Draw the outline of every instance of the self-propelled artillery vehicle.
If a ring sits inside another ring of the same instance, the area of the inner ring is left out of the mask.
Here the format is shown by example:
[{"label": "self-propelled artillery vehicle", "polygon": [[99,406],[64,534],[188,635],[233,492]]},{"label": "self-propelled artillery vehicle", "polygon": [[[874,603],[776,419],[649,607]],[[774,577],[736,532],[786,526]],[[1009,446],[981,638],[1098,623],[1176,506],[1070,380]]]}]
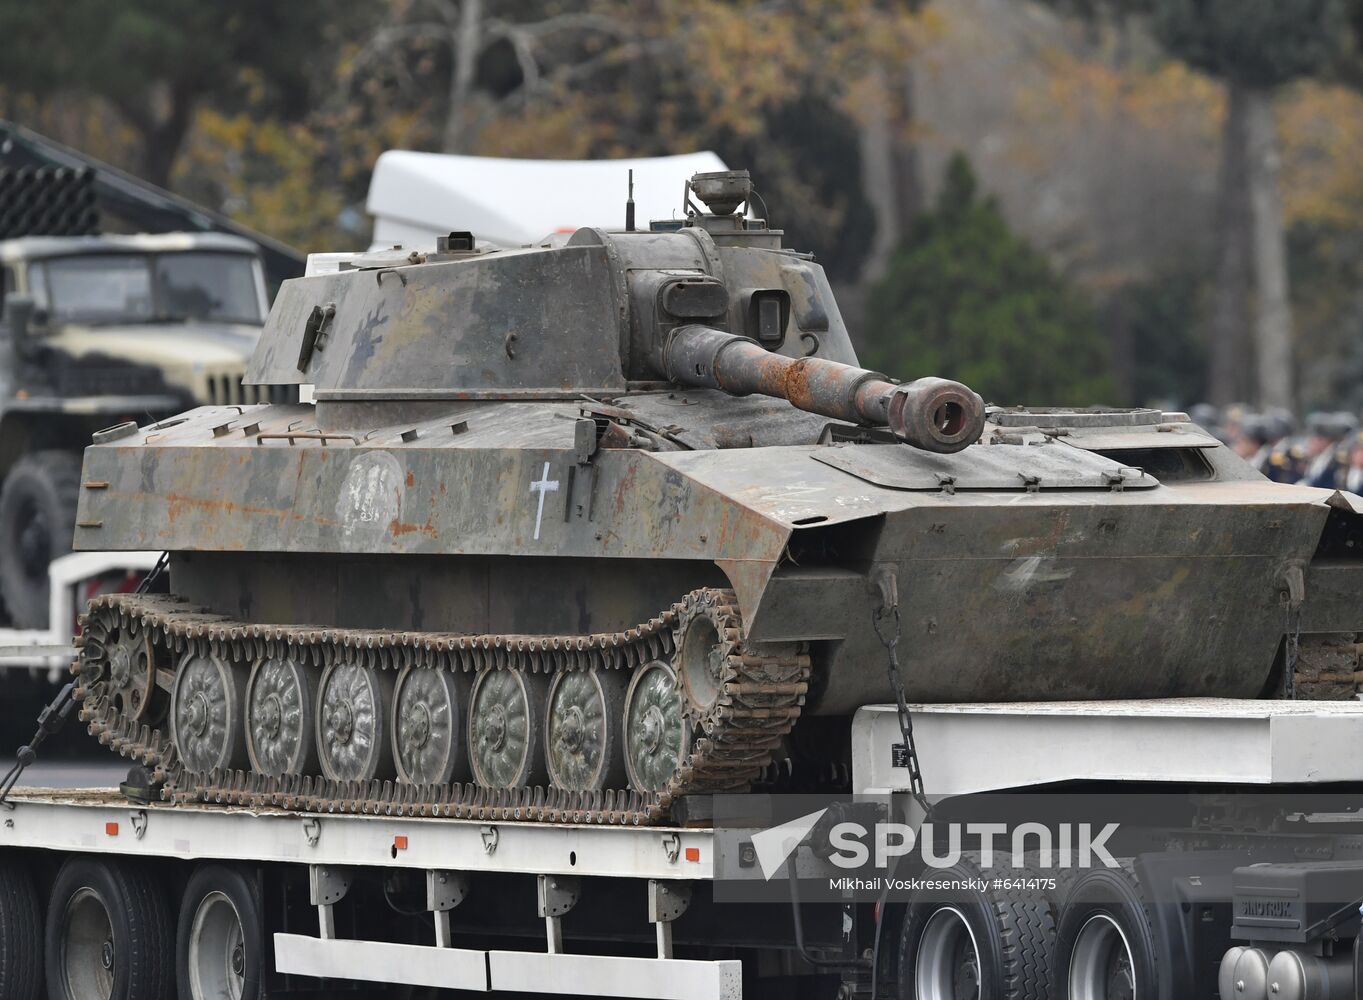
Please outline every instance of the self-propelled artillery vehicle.
[{"label": "self-propelled artillery vehicle", "polygon": [[848,720],[861,705],[896,700],[968,702],[1260,695],[1291,689],[1301,658],[1299,633],[1349,633],[1363,626],[1355,498],[1270,483],[1179,413],[989,408],[965,385],[929,376],[904,383],[860,367],[822,268],[749,213],[746,172],[694,176],[684,222],[616,232],[588,229],[522,249],[483,248],[454,232],[432,252],[356,255],[341,271],[284,283],[248,370],[247,383],[315,385],[315,404],[208,405],[141,429],[127,424],[100,433],[85,455],[76,547],[167,551],[169,594],[108,595],[89,606],[80,661],[82,716],[103,742],[148,766],[167,798],[319,810],[620,823],[660,822],[689,794],[745,788],[786,758],[845,758]]}]

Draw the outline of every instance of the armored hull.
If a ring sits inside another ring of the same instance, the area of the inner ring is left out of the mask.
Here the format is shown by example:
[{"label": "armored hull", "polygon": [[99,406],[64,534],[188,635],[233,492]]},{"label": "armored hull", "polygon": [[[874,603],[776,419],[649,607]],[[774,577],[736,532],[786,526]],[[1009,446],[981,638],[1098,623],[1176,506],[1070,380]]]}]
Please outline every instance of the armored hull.
[{"label": "armored hull", "polygon": [[[787,754],[805,716],[847,717],[861,705],[895,699],[896,676],[911,700],[949,702],[1264,695],[1295,669],[1298,633],[1349,634],[1363,627],[1356,546],[1362,501],[1340,493],[1272,485],[1181,415],[1150,411],[985,409],[968,389],[932,378],[905,385],[859,369],[820,269],[765,229],[731,215],[698,213],[680,233],[579,233],[564,245],[357,262],[355,271],[286,283],[251,369],[258,382],[315,382],[316,406],[203,407],[156,426],[112,432],[86,452],[77,545],[168,551],[171,596],[106,597],[90,609],[82,664],[84,715],[106,742],[153,765],[170,795],[292,806],[625,822],[658,821],[685,795],[748,787]],[[887,644],[897,639],[900,670],[888,670]]]}]

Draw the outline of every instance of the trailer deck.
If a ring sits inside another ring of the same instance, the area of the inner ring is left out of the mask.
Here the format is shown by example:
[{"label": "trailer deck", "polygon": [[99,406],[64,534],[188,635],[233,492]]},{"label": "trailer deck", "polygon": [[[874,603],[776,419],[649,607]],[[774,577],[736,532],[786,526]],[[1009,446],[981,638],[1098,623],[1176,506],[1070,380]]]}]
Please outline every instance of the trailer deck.
[{"label": "trailer deck", "polygon": [[[318,908],[318,935],[275,933],[273,939],[276,972],[290,975],[481,991],[531,991],[555,994],[728,1000],[742,996],[741,961],[703,961],[672,958],[670,922],[684,912],[690,891],[679,883],[713,878],[715,867],[713,832],[675,827],[622,827],[299,813],[199,805],[139,804],[108,790],[16,788],[0,814],[0,848],[26,848],[65,854],[115,855],[134,858],[306,865],[310,874],[313,904]],[[454,947],[448,917],[463,896],[456,887],[442,894],[437,886],[459,886],[469,872],[531,875],[539,879],[540,916],[545,920],[544,951],[517,951]],[[333,909],[350,888],[350,871],[357,869],[419,869],[427,872],[433,946],[338,938]],[[575,904],[581,877],[638,880],[639,908],[646,906],[656,930],[657,956],[566,954],[559,920]]]},{"label": "trailer deck", "polygon": [[[295,982],[343,981],[494,992],[729,1000],[777,975],[802,974],[802,949],[760,940],[778,912],[736,913],[714,905],[710,885],[721,870],[721,836],[709,828],[581,825],[298,812],[213,805],[137,803],[112,790],[19,788],[0,811],[0,855],[42,860],[36,869],[83,856],[114,867],[162,862],[182,872],[255,872],[263,887],[276,877],[291,879],[299,910],[262,937],[271,975]],[[1345,788],[1363,780],[1363,702],[1174,701],[911,706],[929,795],[939,798],[1084,780],[1165,784],[1172,788],[1309,786]],[[853,788],[864,794],[888,794],[907,788],[900,731],[892,706],[863,708],[853,727]],[[378,886],[386,897],[389,878],[403,881],[412,899],[425,890],[399,940],[385,931],[389,910],[372,908]],[[722,921],[736,919],[749,939],[744,953]],[[578,918],[589,918],[597,936],[583,935]],[[764,947],[770,952],[762,963],[748,958]]]},{"label": "trailer deck", "polygon": [[206,805],[136,804],[111,790],[15,788],[8,807],[1,810],[0,846],[197,860],[248,861],[384,868],[446,869],[517,873],[684,880],[714,877],[713,836],[710,830],[669,827],[622,827],[329,814],[315,814]]}]

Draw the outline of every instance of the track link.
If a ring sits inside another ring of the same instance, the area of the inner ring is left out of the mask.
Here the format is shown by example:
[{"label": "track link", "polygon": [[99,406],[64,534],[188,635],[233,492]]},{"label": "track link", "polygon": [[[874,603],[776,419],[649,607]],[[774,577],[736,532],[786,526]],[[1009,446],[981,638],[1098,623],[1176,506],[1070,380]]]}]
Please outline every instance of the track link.
[{"label": "track link", "polygon": [[[644,825],[665,822],[673,805],[683,796],[745,790],[760,774],[798,718],[809,685],[809,657],[796,647],[744,648],[738,606],[731,590],[696,590],[657,617],[624,632],[583,635],[470,635],[252,624],[214,614],[167,595],[106,595],[92,600],[81,622],[86,641],[72,670],[82,679],[75,692],[90,733],[116,752],[149,768],[168,801],[213,803],[314,812],[585,824]],[[274,777],[246,770],[191,771],[182,764],[168,733],[131,715],[121,699],[115,699],[108,654],[99,637],[127,629],[149,638],[156,662],[155,682],[168,691],[176,664],[187,651],[221,657],[241,671],[263,656],[290,656],[318,669],[343,662],[391,672],[411,666],[427,669],[477,672],[493,669],[517,669],[537,673],[582,669],[631,670],[657,659],[672,660],[678,620],[701,611],[718,623],[723,656],[717,703],[706,713],[687,758],[659,793],[625,788],[578,792],[543,786],[496,789],[465,783],[423,785],[391,780],[337,782],[318,775],[293,774]]]}]

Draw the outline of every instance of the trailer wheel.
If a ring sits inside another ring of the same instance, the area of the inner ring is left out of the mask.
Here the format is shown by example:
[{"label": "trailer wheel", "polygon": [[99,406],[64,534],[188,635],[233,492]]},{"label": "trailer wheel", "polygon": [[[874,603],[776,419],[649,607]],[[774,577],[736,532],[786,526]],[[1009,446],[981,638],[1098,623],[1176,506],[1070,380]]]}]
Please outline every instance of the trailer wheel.
[{"label": "trailer wheel", "polygon": [[8,1000],[38,1000],[42,983],[42,955],[41,914],[37,893],[28,870],[11,860],[0,861],[0,996]]},{"label": "trailer wheel", "polygon": [[177,980],[180,1000],[256,1000],[263,996],[264,938],[258,895],[251,880],[239,870],[219,865],[198,868],[187,884],[179,912],[176,955]]},{"label": "trailer wheel", "polygon": [[1057,997],[1063,1000],[1147,1000],[1155,997],[1158,989],[1158,962],[1148,908],[1141,885],[1129,861],[1119,869],[1095,868],[1076,878],[1071,884],[1057,923],[1057,935],[1053,958],[1053,974]]},{"label": "trailer wheel", "polygon": [[20,628],[43,628],[48,626],[49,562],[71,550],[80,478],[81,462],[80,454],[48,449],[30,454],[17,460],[0,486],[0,591],[14,625]]},{"label": "trailer wheel", "polygon": [[153,875],[148,870],[119,861],[79,857],[66,861],[54,881],[46,923],[46,970],[49,997],[53,1000],[170,1000],[174,996],[172,939],[169,906]]},{"label": "trailer wheel", "polygon": [[[1050,1000],[1049,955],[1054,933],[1054,920],[1049,902],[1037,893],[997,888],[987,881],[986,891],[917,892],[909,900],[899,943],[899,997],[904,1000]],[[931,874],[937,880],[979,879],[982,871],[967,861]]]}]

